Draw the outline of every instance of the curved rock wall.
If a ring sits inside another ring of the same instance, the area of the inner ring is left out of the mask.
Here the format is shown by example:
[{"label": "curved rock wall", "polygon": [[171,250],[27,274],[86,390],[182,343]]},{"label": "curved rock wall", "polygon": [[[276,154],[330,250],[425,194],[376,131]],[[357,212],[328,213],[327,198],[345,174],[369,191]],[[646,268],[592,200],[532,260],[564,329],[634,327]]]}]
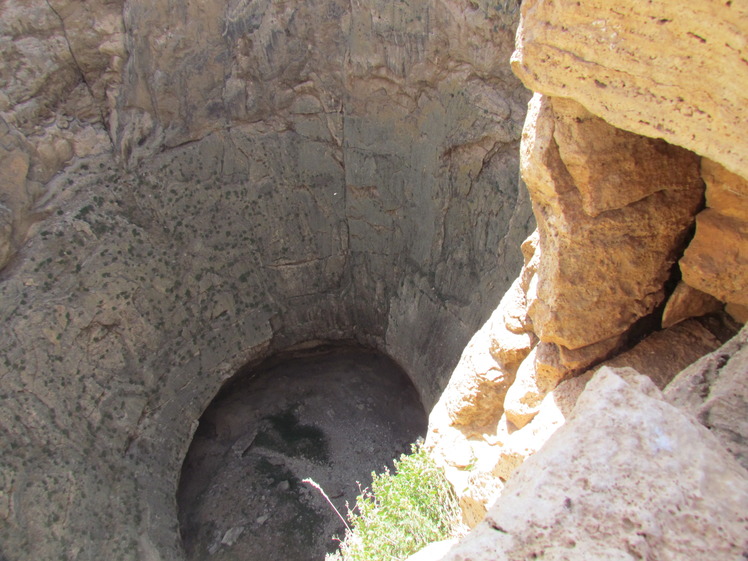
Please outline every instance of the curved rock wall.
[{"label": "curved rock wall", "polygon": [[[43,69],[33,66],[44,86],[32,87],[15,74],[3,91],[4,151],[13,162],[1,192],[11,225],[0,278],[0,338],[3,342],[1,436],[0,553],[6,559],[181,559],[174,495],[181,464],[197,419],[228,376],[241,366],[281,349],[315,341],[353,339],[388,353],[410,373],[427,408],[436,401],[467,340],[493,309],[522,262],[518,247],[533,220],[518,181],[518,142],[528,94],[507,68],[518,14],[517,2],[208,2],[132,2],[117,4],[38,2],[39,23],[14,2],[2,3],[0,20],[13,48],[3,60],[5,76],[20,68],[23,49],[57,53]],[[55,151],[40,176],[34,166],[48,154],[46,138]],[[92,138],[90,151],[77,147]]]},{"label": "curved rock wall", "polygon": [[3,2],[0,8],[0,162],[0,269],[4,266],[24,242],[30,226],[44,217],[37,209],[45,194],[45,184],[74,157],[81,158],[111,150],[108,122],[119,91],[121,69],[126,55],[123,41],[122,2],[103,0],[84,3],[66,0],[37,1],[31,2]]}]

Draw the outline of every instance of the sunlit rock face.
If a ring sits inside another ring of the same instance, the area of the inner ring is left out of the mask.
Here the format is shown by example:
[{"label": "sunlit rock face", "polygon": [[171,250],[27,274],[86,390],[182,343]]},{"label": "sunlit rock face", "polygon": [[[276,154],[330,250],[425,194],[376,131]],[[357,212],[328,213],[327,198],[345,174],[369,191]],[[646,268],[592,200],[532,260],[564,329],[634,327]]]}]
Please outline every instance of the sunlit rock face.
[{"label": "sunlit rock face", "polygon": [[[2,57],[4,84],[0,101],[4,166],[0,287],[1,398],[2,493],[0,497],[0,555],[8,559],[182,559],[174,499],[179,471],[197,419],[225,380],[241,366],[280,350],[317,341],[348,340],[384,351],[409,373],[427,410],[435,402],[469,337],[486,320],[522,264],[518,245],[532,227],[529,204],[518,182],[518,145],[528,94],[507,68],[519,11],[516,2],[327,2],[173,2],[89,3],[39,2],[32,18],[30,5],[2,4],[0,21],[15,50]],[[32,84],[16,74],[26,52],[53,53]]]},{"label": "sunlit rock face", "polygon": [[748,110],[745,33],[748,10],[743,2],[692,2],[687,10],[676,0],[651,2],[595,0],[580,10],[575,0],[563,0],[551,3],[531,0],[522,4],[523,22],[517,37],[517,48],[512,57],[513,69],[529,88],[546,95],[572,98],[614,126],[649,137],[664,139],[721,163],[733,173],[748,177],[748,144],[740,131]]},{"label": "sunlit rock face", "polygon": [[[530,193],[539,229],[523,244],[524,268],[491,317],[466,347],[449,385],[430,414],[428,446],[440,460],[459,495],[466,522],[481,525],[449,559],[549,557],[575,559],[604,556],[676,558],[691,546],[673,543],[643,553],[634,542],[637,529],[624,514],[599,517],[604,508],[590,509],[594,534],[610,536],[611,550],[596,549],[592,532],[573,544],[566,533],[546,541],[529,527],[558,528],[557,521],[539,523],[530,513],[519,530],[503,524],[500,513],[533,512],[531,487],[538,485],[533,467],[518,467],[536,451],[540,461],[553,432],[575,416],[574,403],[601,364],[635,368],[662,389],[673,383],[675,402],[718,436],[709,444],[715,453],[744,462],[745,422],[735,411],[744,403],[744,388],[732,378],[743,365],[744,330],[728,343],[748,317],[745,298],[748,275],[746,213],[746,146],[738,120],[747,107],[739,84],[747,83],[745,7],[733,2],[684,4],[665,0],[651,3],[594,1],[581,10],[577,1],[524,1],[512,67],[535,95],[530,103],[521,146],[521,172]],[[642,478],[635,501],[653,505],[671,493]],[[651,508],[655,517],[675,529],[680,506],[675,499]],[[729,560],[743,547],[720,549],[727,539],[714,534],[702,550]],[[716,529],[733,524],[733,514],[705,507],[700,516]],[[746,473],[737,467],[738,486],[725,482],[708,493],[713,497],[737,488],[736,499],[744,504]],[[598,486],[601,502],[629,501],[635,493]],[[544,498],[561,489],[568,493],[587,490],[587,478],[575,488],[566,481],[543,489]],[[579,442],[603,429],[591,421],[570,438]],[[658,430],[674,438],[684,428],[657,422]],[[662,471],[642,453],[640,473]],[[616,532],[631,533],[630,547],[614,545]],[[530,487],[518,491],[512,482],[524,476]],[[619,466],[606,464],[599,473],[604,477]],[[701,366],[686,367],[713,351]],[[746,532],[742,519],[731,531]],[[708,466],[696,478],[710,479]],[[690,530],[680,529],[682,539],[689,540]],[[558,470],[568,476],[574,468]]]},{"label": "sunlit rock face", "polygon": [[[613,369],[603,366],[590,380],[564,426],[558,429],[539,452],[521,466],[507,484],[502,497],[470,535],[443,557],[443,561],[534,559],[540,555],[552,560],[612,559],[629,560],[647,558],[678,560],[696,554],[722,560],[739,558],[745,549],[746,522],[741,514],[748,504],[748,473],[719,442],[716,436],[692,417],[666,402],[650,379],[629,368]],[[698,520],[700,531],[694,530],[694,520]]]}]

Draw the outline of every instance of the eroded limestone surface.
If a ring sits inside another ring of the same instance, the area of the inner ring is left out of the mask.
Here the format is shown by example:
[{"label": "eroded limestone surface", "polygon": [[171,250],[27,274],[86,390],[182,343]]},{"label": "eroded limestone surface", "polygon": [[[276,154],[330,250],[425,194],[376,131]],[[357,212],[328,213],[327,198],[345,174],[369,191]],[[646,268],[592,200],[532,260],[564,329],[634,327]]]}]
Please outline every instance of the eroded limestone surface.
[{"label": "eroded limestone surface", "polygon": [[[11,187],[0,195],[23,193],[4,225],[6,265],[0,274],[1,397],[2,492],[0,496],[0,551],[7,559],[182,559],[174,500],[178,476],[196,421],[223,383],[241,365],[304,342],[349,339],[386,352],[409,372],[427,408],[436,401],[467,340],[490,314],[522,263],[517,243],[532,229],[529,202],[518,184],[517,147],[528,94],[508,69],[519,3],[389,2],[132,2],[121,5],[63,2],[3,3],[3,32],[15,41],[2,72],[10,72],[23,47],[39,53],[56,52],[34,82],[8,81],[0,107],[8,132],[2,145],[18,163]],[[47,175],[35,175],[37,159]]]},{"label": "eroded limestone surface", "polygon": [[562,0],[551,3],[533,0],[522,3],[523,22],[517,37],[517,49],[512,58],[513,68],[527,86],[534,91],[553,96],[573,98],[595,114],[617,127],[653,138],[662,138],[712,159],[744,177],[748,176],[748,145],[741,131],[748,111],[748,74],[746,37],[748,13],[745,3],[732,1],[716,2],[702,1],[690,3],[687,10],[678,0],[666,0],[642,3],[635,0],[593,0],[580,9],[576,1]]}]

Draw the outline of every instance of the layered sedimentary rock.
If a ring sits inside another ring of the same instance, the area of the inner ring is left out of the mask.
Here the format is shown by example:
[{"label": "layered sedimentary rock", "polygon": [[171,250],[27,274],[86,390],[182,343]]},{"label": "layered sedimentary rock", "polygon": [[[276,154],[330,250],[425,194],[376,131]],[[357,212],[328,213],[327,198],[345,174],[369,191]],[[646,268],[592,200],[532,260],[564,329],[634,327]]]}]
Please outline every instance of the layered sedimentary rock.
[{"label": "layered sedimentary rock", "polygon": [[[518,3],[390,2],[345,3],[328,0],[315,2],[166,2],[2,4],[0,21],[4,35],[2,119],[3,199],[4,269],[0,272],[1,440],[0,556],[9,559],[181,559],[175,500],[177,477],[197,419],[226,379],[241,366],[279,350],[323,340],[353,340],[388,353],[410,373],[427,408],[436,400],[469,337],[489,316],[522,263],[518,245],[532,222],[527,198],[518,188],[517,147],[528,94],[507,68],[518,15]],[[35,78],[23,81],[25,63]]]},{"label": "layered sedimentary rock", "polygon": [[514,70],[529,88],[547,95],[573,99],[613,126],[681,146],[703,156],[703,179],[707,186],[707,209],[697,217],[697,233],[681,265],[685,283],[730,304],[728,309],[739,321],[746,321],[745,282],[748,272],[745,216],[745,179],[748,175],[748,143],[740,132],[747,111],[748,49],[745,42],[747,14],[745,5],[733,2],[692,4],[686,11],[679,2],[667,1],[651,3],[597,1],[580,10],[575,2],[565,0],[551,4],[533,1],[523,3],[523,23],[517,35],[517,48],[512,58]]},{"label": "layered sedimentary rock", "polygon": [[522,4],[523,18],[512,63],[516,73],[531,90],[553,96],[570,97],[614,126],[649,137],[664,139],[721,163],[729,170],[744,177],[748,176],[748,143],[740,131],[748,115],[748,86],[746,31],[748,8],[741,2],[698,2],[689,4],[688,9],[676,0],[652,2],[597,0],[585,4],[583,11],[574,0],[548,2],[530,0]]}]

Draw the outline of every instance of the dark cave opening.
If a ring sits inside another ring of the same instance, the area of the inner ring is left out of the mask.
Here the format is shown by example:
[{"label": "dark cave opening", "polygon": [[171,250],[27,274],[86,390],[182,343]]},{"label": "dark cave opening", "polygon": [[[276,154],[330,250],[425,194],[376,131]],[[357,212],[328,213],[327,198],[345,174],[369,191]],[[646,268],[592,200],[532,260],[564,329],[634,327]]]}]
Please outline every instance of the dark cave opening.
[{"label": "dark cave opening", "polygon": [[302,481],[309,477],[321,486],[343,517],[355,503],[355,498],[371,481],[371,473],[392,466],[392,459],[410,451],[410,444],[426,432],[427,416],[413,384],[404,371],[389,357],[367,348],[337,344],[277,355],[262,363],[243,367],[221,390],[203,414],[183,465],[177,495],[180,531],[188,560],[322,561],[326,553],[334,551],[345,530],[342,521],[317,490]]}]

